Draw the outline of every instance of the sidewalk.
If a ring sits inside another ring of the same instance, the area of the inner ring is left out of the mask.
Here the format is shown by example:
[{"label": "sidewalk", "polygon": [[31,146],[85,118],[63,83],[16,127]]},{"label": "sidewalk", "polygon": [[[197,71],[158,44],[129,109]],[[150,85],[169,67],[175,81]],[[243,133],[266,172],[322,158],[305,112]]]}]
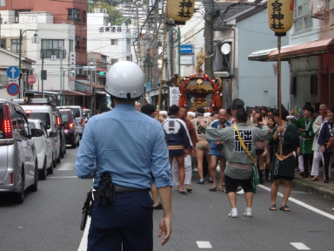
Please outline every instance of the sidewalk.
[{"label": "sidewalk", "polygon": [[329,183],[324,183],[323,178],[323,171],[320,171],[319,176],[319,180],[317,181],[311,181],[311,178],[302,178],[299,173],[299,171],[295,171],[295,178],[292,185],[294,187],[301,190],[317,195],[325,199],[332,201],[334,201],[334,170],[332,167],[332,176],[329,180]]}]

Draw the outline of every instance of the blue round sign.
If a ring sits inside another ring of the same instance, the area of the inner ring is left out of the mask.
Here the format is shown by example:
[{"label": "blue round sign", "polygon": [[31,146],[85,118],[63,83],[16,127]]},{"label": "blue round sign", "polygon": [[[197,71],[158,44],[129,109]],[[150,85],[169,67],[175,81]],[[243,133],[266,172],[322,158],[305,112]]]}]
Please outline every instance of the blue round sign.
[{"label": "blue round sign", "polygon": [[16,83],[10,83],[7,87],[7,91],[9,95],[14,96],[16,96],[19,92],[20,88],[19,87]]},{"label": "blue round sign", "polygon": [[19,76],[20,72],[18,67],[14,66],[10,66],[7,70],[7,74],[8,78],[13,79],[17,79]]}]

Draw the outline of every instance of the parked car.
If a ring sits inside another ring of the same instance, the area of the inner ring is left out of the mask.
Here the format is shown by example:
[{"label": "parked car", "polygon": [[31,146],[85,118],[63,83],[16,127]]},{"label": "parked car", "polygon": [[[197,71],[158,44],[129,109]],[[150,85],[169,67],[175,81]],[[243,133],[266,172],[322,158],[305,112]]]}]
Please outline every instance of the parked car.
[{"label": "parked car", "polygon": [[38,133],[35,128],[31,130],[24,109],[18,104],[0,98],[0,192],[13,192],[13,200],[17,203],[23,203],[24,199],[24,192],[28,187],[32,191],[37,191],[38,187],[38,162],[36,149],[32,137],[37,137]]},{"label": "parked car", "polygon": [[77,131],[77,126],[74,119],[72,110],[70,109],[59,109],[60,114],[61,114],[64,125],[64,130],[66,137],[66,144],[71,144],[73,148],[76,148],[78,145],[79,147],[80,136],[78,132]]},{"label": "parked car", "polygon": [[53,171],[52,158],[52,140],[48,137],[46,128],[42,121],[37,119],[28,119],[29,124],[31,129],[39,129],[40,131],[41,136],[37,137],[31,137],[34,141],[37,153],[38,163],[39,178],[44,181],[46,178],[47,173],[52,175]]},{"label": "parked car", "polygon": [[85,126],[83,111],[82,107],[80,106],[59,106],[56,108],[61,109],[71,109],[73,113],[77,127],[77,130],[80,136],[80,140],[81,139],[84,132]]},{"label": "parked car", "polygon": [[25,111],[28,118],[35,119],[40,119],[45,125],[47,129],[48,136],[53,139],[53,158],[52,156],[53,163],[53,167],[56,167],[56,163],[60,161],[60,136],[57,130],[56,117],[53,112],[56,108],[54,106],[48,103],[47,99],[32,99],[27,103],[20,103],[22,107]]},{"label": "parked car", "polygon": [[64,125],[61,114],[60,114],[58,109],[57,108],[54,112],[56,123],[57,129],[58,135],[59,133],[60,143],[60,156],[58,156],[57,161],[57,163],[60,163],[60,158],[64,158],[64,156],[66,153],[66,136],[64,130]]}]

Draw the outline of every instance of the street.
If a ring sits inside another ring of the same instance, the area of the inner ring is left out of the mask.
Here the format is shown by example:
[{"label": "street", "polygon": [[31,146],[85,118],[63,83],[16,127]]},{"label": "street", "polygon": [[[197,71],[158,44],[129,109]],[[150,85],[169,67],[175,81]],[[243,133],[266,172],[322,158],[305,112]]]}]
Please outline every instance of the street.
[{"label": "street", "polygon": [[[198,176],[194,172],[193,181],[193,192],[186,195],[180,194],[173,189],[172,205],[173,211],[171,240],[163,247],[161,247],[161,239],[157,238],[159,222],[163,214],[162,210],[154,210],[154,250],[183,251],[191,251],[209,248],[213,250],[317,250],[325,251],[333,249],[334,220],[333,203],[313,195],[293,189],[291,196],[294,200],[288,202],[291,212],[275,211],[269,211],[270,199],[270,183],[258,187],[258,193],[254,196],[253,211],[253,218],[246,218],[242,216],[245,206],[244,196],[238,195],[237,200],[239,218],[235,219],[227,217],[230,207],[226,195],[221,192],[208,192],[212,184],[197,185]],[[36,193],[26,191],[24,204],[16,205],[8,200],[8,196],[0,195],[0,219],[1,251],[60,251],[86,250],[84,231],[80,231],[81,210],[86,194],[91,185],[91,180],[79,180],[76,176],[74,166],[77,149],[67,148],[67,153],[61,163],[57,165],[52,175],[48,175],[46,181],[39,181],[39,187]],[[278,196],[277,201],[277,207],[281,205],[282,197]]]}]

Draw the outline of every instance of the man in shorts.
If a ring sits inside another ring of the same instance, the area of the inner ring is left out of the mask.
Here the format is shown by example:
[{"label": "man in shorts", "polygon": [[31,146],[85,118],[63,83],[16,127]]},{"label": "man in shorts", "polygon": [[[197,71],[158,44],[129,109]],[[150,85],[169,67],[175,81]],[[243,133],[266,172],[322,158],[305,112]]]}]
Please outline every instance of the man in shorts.
[{"label": "man in shorts", "polygon": [[[211,167],[211,173],[213,181],[213,185],[209,190],[209,191],[213,192],[217,191],[216,170],[218,160],[219,160],[220,166],[220,174],[219,191],[225,192],[224,183],[224,172],[226,164],[226,160],[224,154],[223,155],[223,150],[224,144],[220,141],[211,141],[209,142],[210,146],[210,150],[209,152]],[[220,109],[218,115],[218,120],[213,121],[210,126],[217,129],[222,129],[231,125],[231,124],[227,119],[227,111],[224,109]]]},{"label": "man in shorts", "polygon": [[179,111],[179,107],[173,104],[169,109],[169,117],[161,124],[165,132],[165,135],[169,151],[169,159],[171,167],[174,158],[176,159],[179,170],[179,192],[186,195],[187,191],[184,188],[185,173],[184,164],[184,157],[190,154],[191,139],[187,129],[186,123],[182,120],[177,117]]},{"label": "man in shorts", "polygon": [[[238,185],[240,184],[244,190],[247,207],[243,216],[251,218],[252,214],[253,187],[252,182],[252,170],[253,160],[248,155],[242,146],[237,131],[233,125],[220,130],[210,127],[206,128],[206,140],[221,141],[225,143],[225,157],[228,162],[225,171],[226,192],[232,209],[228,216],[234,218],[238,218],[238,213],[236,203],[236,193]],[[236,125],[242,140],[254,160],[255,156],[255,142],[259,140],[264,140],[268,138],[269,130],[267,123],[268,122],[267,117],[263,118],[263,129],[247,125],[248,115],[244,108],[236,111]]]}]

